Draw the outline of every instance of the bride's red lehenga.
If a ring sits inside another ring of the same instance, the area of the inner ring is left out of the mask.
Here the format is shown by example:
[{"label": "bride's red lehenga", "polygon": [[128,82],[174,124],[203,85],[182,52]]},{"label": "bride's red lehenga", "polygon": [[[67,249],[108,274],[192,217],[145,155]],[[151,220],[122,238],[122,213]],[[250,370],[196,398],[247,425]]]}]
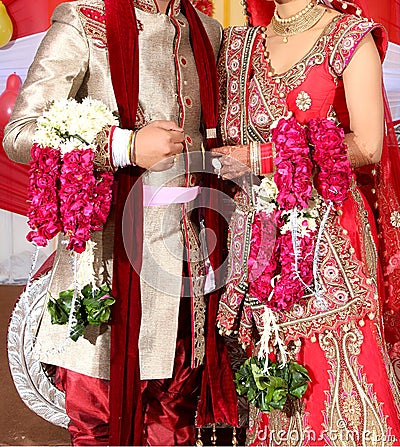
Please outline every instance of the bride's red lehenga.
[{"label": "bride's red lehenga", "polygon": [[[321,242],[319,269],[326,309],[321,309],[313,296],[306,297],[291,309],[278,315],[279,328],[286,342],[293,341],[295,359],[310,371],[311,383],[303,399],[284,412],[276,410],[268,415],[251,407],[248,440],[249,445],[400,445],[400,430],[397,383],[384,342],[384,331],[395,364],[399,334],[400,237],[399,174],[399,154],[392,127],[388,126],[380,165],[366,168],[358,173],[358,186],[354,183],[340,211],[331,213]],[[385,31],[380,25],[356,15],[342,14],[334,18],[305,57],[283,74],[270,76],[263,54],[263,40],[258,27],[234,27],[226,30],[219,63],[221,90],[221,131],[225,146],[248,143],[250,134],[265,142],[270,140],[270,125],[274,120],[291,112],[300,123],[306,123],[313,118],[335,117],[345,131],[349,132],[349,117],[346,105],[342,75],[359,44],[368,33],[372,33],[382,58],[386,49]],[[238,331],[239,342],[252,346],[255,330],[262,333],[264,306],[253,299],[245,299],[236,287],[243,276],[243,253],[245,245],[246,201],[244,194],[238,194],[238,205],[231,222],[230,267],[229,280],[219,308],[218,323],[223,332]],[[259,4],[252,2],[255,23],[269,23],[271,2]],[[264,7],[266,16],[259,16]]]}]

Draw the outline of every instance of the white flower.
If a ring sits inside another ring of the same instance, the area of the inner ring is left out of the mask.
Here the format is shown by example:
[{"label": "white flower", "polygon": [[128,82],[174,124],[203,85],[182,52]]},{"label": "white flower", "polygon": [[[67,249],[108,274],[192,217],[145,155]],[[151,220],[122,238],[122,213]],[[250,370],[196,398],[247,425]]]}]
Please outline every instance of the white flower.
[{"label": "white flower", "polygon": [[50,106],[37,121],[37,129],[34,135],[34,142],[43,147],[47,147],[59,148],[62,154],[64,154],[74,149],[82,149],[90,147],[94,144],[97,134],[107,125],[118,125],[118,121],[103,102],[88,97],[83,99],[81,103],[72,98],[54,101]]},{"label": "white flower", "polygon": [[267,176],[262,179],[260,186],[260,192],[262,196],[267,198],[270,200],[276,200],[277,195],[278,193],[278,189],[274,180],[272,176]]},{"label": "white flower", "polygon": [[277,204],[276,199],[278,192],[277,187],[273,179],[273,175],[264,177],[259,185],[254,185],[253,188],[254,194],[256,198],[255,205],[256,211],[263,211],[269,214],[277,209]]},{"label": "white flower", "polygon": [[[315,232],[317,229],[317,221],[318,213],[316,209],[311,209],[310,208],[297,211],[295,227],[299,237],[309,236],[311,232]],[[293,230],[290,218],[291,214],[291,211],[283,211],[282,216],[285,222],[281,229],[281,233],[284,234]]]}]

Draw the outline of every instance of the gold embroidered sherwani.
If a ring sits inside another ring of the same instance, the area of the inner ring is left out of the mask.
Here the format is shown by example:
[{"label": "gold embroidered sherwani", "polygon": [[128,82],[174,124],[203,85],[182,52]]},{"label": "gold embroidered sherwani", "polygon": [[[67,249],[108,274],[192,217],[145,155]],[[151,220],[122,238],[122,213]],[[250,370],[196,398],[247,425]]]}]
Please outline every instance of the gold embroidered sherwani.
[{"label": "gold embroidered sherwani", "polygon": [[[104,7],[102,0],[87,0],[64,3],[58,6],[53,14],[52,25],[41,44],[16,103],[10,122],[5,130],[4,147],[11,158],[19,162],[28,162],[36,121],[51,100],[72,97],[79,99],[89,96],[100,100],[117,113],[117,106],[112,87],[107,54]],[[197,338],[194,343],[193,365],[200,363],[204,354],[202,322],[204,318],[203,285],[203,271],[197,234],[187,218],[182,216],[189,205],[177,205],[146,207],[144,213],[144,249],[141,282],[143,315],[139,342],[141,377],[146,379],[171,377],[175,350],[179,305],[181,297],[184,245],[190,246],[189,265],[192,282],[193,315],[192,320],[193,333]],[[200,98],[197,73],[189,38],[188,22],[180,11],[179,0],[172,1],[167,14],[161,14],[153,0],[135,0],[139,32],[139,46],[140,62],[138,127],[150,121],[162,119],[175,121],[184,128],[189,164],[182,155],[172,169],[159,173],[149,172],[144,175],[143,183],[147,185],[195,186],[195,177],[186,172],[186,165],[196,167],[196,156],[191,160],[190,153],[201,150],[202,137],[200,130]],[[47,311],[43,311],[35,348],[41,361],[60,366],[94,377],[109,378],[110,331],[108,326],[90,326],[85,335],[75,342],[68,339],[67,326],[52,325]],[[103,231],[94,233],[92,239],[96,244],[94,265],[99,284],[107,282],[111,285],[113,242],[113,218],[111,213]],[[72,253],[66,251],[61,236],[48,288],[51,296],[57,296],[60,291],[73,287]],[[216,56],[219,48],[222,32],[218,22],[199,12],[200,17],[210,38]]]}]

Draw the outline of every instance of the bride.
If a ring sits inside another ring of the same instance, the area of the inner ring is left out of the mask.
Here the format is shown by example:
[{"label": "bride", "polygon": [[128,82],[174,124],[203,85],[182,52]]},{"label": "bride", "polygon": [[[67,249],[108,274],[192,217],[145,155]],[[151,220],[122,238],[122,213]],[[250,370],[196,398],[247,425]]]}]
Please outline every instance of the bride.
[{"label": "bride", "polygon": [[[220,302],[218,321],[221,333],[235,333],[251,357],[236,374],[237,391],[248,396],[250,404],[250,423],[247,442],[252,445],[400,445],[400,430],[397,387],[383,339],[382,305],[388,310],[396,298],[399,271],[395,262],[399,236],[395,212],[399,210],[397,176],[388,174],[398,149],[391,144],[391,127],[385,127],[385,102],[383,97],[381,64],[387,43],[383,27],[366,18],[366,10],[362,2],[301,0],[249,0],[246,6],[250,27],[231,27],[225,31],[219,66],[221,88],[220,131],[224,146],[216,149],[216,170],[224,179],[235,180],[241,185],[235,197],[237,207],[230,224],[230,267],[226,289]],[[378,215],[379,233],[374,221]],[[294,387],[295,378],[301,385]]]}]

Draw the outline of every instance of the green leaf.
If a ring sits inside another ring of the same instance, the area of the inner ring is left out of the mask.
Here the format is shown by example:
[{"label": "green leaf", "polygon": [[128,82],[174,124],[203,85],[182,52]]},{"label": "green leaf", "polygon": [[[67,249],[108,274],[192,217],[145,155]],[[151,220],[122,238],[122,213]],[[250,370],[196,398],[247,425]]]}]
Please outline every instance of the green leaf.
[{"label": "green leaf", "polygon": [[304,395],[308,387],[308,383],[304,383],[306,384],[301,385],[296,388],[290,388],[290,395],[295,397],[299,399],[300,398]]},{"label": "green leaf", "polygon": [[69,312],[64,306],[60,305],[60,303],[57,299],[56,301],[49,301],[47,305],[47,308],[51,318],[51,323],[54,324],[58,324],[62,325],[67,323],[68,322]]},{"label": "green leaf", "polygon": [[274,363],[268,360],[268,371],[264,373],[266,359],[259,359],[255,357],[248,358],[235,374],[235,382],[237,391],[239,395],[246,395],[250,403],[251,403],[262,411],[269,412],[275,409],[282,410],[287,400],[288,396],[292,399],[302,398],[308,386],[309,376],[307,369],[295,362],[289,362],[284,365],[278,363]]},{"label": "green leaf", "polygon": [[288,365],[288,367],[291,373],[293,374],[296,372],[300,373],[303,376],[310,380],[309,374],[307,369],[302,365],[301,365],[296,362],[289,362]]},{"label": "green leaf", "polygon": [[50,314],[51,318],[51,324],[58,324],[62,325],[67,323],[69,318],[73,296],[73,291],[69,290],[59,294],[59,298],[55,300],[52,299],[47,302],[47,308]]},{"label": "green leaf", "polygon": [[77,321],[79,322],[74,326],[71,329],[69,336],[73,341],[77,341],[80,336],[83,336],[86,330],[86,325],[81,321],[82,322]]},{"label": "green leaf", "polygon": [[[77,323],[72,329],[70,337],[75,341],[85,333],[87,325],[100,325],[109,321],[111,314],[110,306],[114,304],[115,300],[110,294],[111,291],[108,285],[103,285],[99,288],[94,290],[90,283],[82,288],[76,300],[75,312],[75,316]],[[71,310],[72,302],[74,295],[74,289],[69,289],[60,292],[58,298],[49,301],[47,307],[53,324],[64,324],[68,323]]]}]

